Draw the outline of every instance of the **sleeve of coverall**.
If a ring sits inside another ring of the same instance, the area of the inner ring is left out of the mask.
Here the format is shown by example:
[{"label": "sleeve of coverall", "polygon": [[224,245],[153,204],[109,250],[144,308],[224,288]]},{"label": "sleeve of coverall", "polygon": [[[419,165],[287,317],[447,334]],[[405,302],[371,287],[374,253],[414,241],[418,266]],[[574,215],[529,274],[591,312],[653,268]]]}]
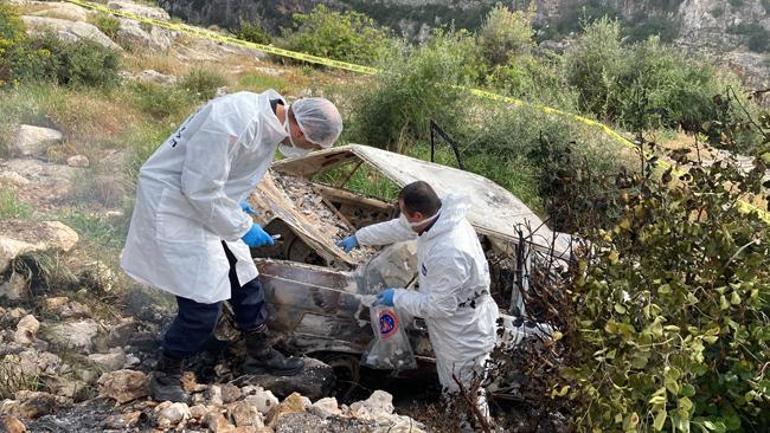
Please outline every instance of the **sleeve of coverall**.
[{"label": "sleeve of coverall", "polygon": [[468,273],[466,261],[461,257],[442,257],[431,261],[428,265],[428,276],[422,280],[425,284],[419,291],[403,289],[396,289],[394,295],[394,307],[408,311],[407,312],[414,316],[425,318],[445,318],[454,314],[458,307],[459,301],[459,293],[466,281]]},{"label": "sleeve of coverall", "polygon": [[239,137],[239,132],[235,130],[237,126],[228,124],[227,114],[219,113],[217,107],[208,104],[198,115],[206,116],[197,130],[185,141],[186,151],[181,177],[181,186],[182,192],[197,213],[202,223],[210,230],[226,241],[237,241],[251,228],[252,219],[240,208],[239,203],[227,197],[224,190],[229,174],[233,157]]},{"label": "sleeve of coverall", "polygon": [[410,240],[417,238],[417,233],[410,229],[403,226],[397,218],[392,220],[371,225],[358,230],[355,235],[360,245],[372,245],[372,246],[392,244],[398,242]]}]

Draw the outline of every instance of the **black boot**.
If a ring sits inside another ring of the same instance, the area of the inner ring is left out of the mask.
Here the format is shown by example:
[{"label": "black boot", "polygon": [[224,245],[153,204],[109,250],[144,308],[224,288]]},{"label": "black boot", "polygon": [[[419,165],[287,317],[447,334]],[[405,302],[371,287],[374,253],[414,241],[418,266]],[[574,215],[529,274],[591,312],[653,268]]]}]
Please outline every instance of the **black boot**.
[{"label": "black boot", "polygon": [[292,357],[288,358],[273,348],[268,338],[267,331],[264,327],[262,330],[252,331],[245,333],[245,340],[247,351],[247,356],[244,366],[244,370],[245,374],[268,374],[280,376],[292,376],[298,374],[304,367],[304,360]]},{"label": "black boot", "polygon": [[188,396],[181,387],[181,378],[183,371],[183,359],[172,358],[164,354],[162,354],[152,375],[150,383],[150,391],[154,400],[158,402],[168,401],[175,402],[188,402]]}]

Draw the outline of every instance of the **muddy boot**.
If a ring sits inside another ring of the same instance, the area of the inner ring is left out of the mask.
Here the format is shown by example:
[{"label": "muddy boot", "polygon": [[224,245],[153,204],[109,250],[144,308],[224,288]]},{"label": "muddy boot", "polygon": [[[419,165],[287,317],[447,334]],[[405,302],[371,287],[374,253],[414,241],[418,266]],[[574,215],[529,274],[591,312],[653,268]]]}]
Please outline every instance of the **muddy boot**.
[{"label": "muddy boot", "polygon": [[154,401],[161,402],[165,401],[178,402],[188,402],[188,396],[181,387],[181,380],[183,363],[183,359],[175,359],[163,354],[159,360],[155,370],[152,374],[150,385],[150,391]]},{"label": "muddy boot", "polygon": [[304,367],[304,361],[298,358],[290,357],[288,358],[273,348],[268,338],[266,329],[253,331],[245,333],[245,340],[247,351],[247,357],[244,364],[244,374],[268,374],[280,376],[292,376],[298,374]]}]

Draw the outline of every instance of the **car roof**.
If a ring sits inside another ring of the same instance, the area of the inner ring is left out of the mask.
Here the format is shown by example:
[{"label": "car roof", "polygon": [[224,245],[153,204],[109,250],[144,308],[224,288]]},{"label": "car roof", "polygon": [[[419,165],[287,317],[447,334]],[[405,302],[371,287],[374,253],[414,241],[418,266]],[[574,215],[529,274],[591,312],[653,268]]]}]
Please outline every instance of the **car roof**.
[{"label": "car roof", "polygon": [[510,192],[487,178],[480,175],[377,148],[356,144],[352,144],[314,152],[306,156],[278,161],[273,164],[273,168],[279,172],[307,177],[345,163],[357,160],[363,161],[380,172],[394,183],[401,187],[416,181],[424,181],[430,184],[441,197],[452,193],[466,195],[471,202],[471,207],[467,216],[469,221],[479,233],[515,242],[518,240],[517,228],[523,227],[524,234],[532,232],[532,243],[544,249],[554,245],[558,256],[569,249],[568,238],[554,232],[544,224],[542,219]]}]

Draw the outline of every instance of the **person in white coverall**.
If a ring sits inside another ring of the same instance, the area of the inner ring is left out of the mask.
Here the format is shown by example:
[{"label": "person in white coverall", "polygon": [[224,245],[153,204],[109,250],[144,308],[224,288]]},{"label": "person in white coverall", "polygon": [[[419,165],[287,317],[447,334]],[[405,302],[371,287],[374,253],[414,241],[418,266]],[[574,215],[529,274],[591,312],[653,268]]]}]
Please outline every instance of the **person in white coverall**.
[{"label": "person in white coverall", "polygon": [[136,201],[121,262],[122,267],[128,275],[139,282],[176,295],[178,306],[177,316],[163,338],[163,350],[149,386],[156,401],[185,401],[188,397],[182,389],[180,381],[184,360],[202,349],[215,327],[222,302],[229,299],[235,313],[235,322],[244,334],[248,355],[244,368],[246,373],[296,374],[305,366],[300,359],[288,358],[272,348],[267,337],[267,312],[257,270],[248,249],[274,244],[272,237],[253,221],[249,213],[253,213],[246,200],[269,168],[277,149],[290,156],[298,156],[313,149],[328,148],[336,141],[342,131],[342,121],[338,111],[332,103],[322,98],[303,98],[289,106],[277,92],[270,90],[262,93],[240,92],[213,99],[186,120],[175,133],[164,142],[141,168],[138,178]]},{"label": "person in white coverall", "polygon": [[[420,181],[405,186],[399,195],[400,218],[362,228],[337,244],[347,252],[360,245],[384,245],[417,238],[417,258],[419,286],[417,291],[400,288],[388,288],[378,296],[378,302],[425,319],[434,352],[439,380],[447,394],[456,394],[459,390],[455,377],[470,391],[473,380],[484,378],[485,364],[496,343],[496,330],[499,314],[498,307],[490,295],[490,278],[487,260],[474,229],[465,217],[470,201],[461,196],[450,195],[441,200],[427,183]],[[488,406],[482,389],[478,399],[479,408],[484,416],[488,417]]]}]

